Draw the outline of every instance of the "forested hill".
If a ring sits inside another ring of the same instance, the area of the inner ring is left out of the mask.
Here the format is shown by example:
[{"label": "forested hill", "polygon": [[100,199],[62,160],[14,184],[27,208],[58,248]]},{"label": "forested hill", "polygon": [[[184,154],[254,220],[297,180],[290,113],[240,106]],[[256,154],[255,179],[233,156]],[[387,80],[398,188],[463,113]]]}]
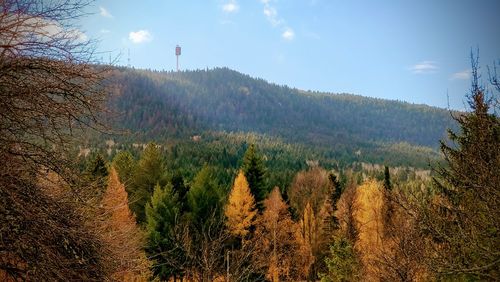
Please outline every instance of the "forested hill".
[{"label": "forested hill", "polygon": [[303,91],[266,82],[226,68],[176,72],[163,72],[118,68],[110,81],[117,86],[117,95],[109,102],[113,109],[122,114],[118,120],[118,125],[136,132],[140,132],[149,138],[165,136],[184,136],[198,134],[207,130],[214,131],[236,131],[251,132],[280,137],[287,141],[308,144],[333,146],[343,144],[355,145],[406,142],[410,144],[437,147],[438,141],[444,137],[446,128],[454,124],[447,110],[428,106],[345,94],[335,94]]}]

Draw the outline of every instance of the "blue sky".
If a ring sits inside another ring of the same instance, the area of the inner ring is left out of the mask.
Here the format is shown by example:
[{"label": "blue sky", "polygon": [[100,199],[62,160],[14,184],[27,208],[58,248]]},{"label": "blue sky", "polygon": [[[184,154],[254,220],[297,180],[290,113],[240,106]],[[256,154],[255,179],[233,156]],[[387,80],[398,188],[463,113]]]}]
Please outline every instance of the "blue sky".
[{"label": "blue sky", "polygon": [[486,79],[486,66],[500,59],[500,1],[496,0],[397,0],[392,1],[284,0],[98,0],[87,10],[92,14],[82,19],[81,27],[88,37],[99,39],[98,48],[104,61],[118,57],[117,65],[127,65],[128,49],[132,67],[172,71],[175,67],[175,45],[181,45],[180,69],[200,69],[218,67],[226,67],[279,84],[306,90],[347,93],[447,107],[447,92],[451,108],[464,109],[463,98],[469,88],[470,51],[479,47],[482,70]]}]

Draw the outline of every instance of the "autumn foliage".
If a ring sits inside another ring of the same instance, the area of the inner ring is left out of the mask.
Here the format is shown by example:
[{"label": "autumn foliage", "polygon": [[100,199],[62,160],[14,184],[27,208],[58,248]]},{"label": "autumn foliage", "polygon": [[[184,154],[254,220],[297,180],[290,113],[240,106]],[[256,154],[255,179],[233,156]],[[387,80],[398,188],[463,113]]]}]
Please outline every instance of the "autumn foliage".
[{"label": "autumn foliage", "polygon": [[271,281],[296,281],[306,278],[312,260],[312,256],[309,246],[303,241],[298,224],[292,220],[288,211],[288,207],[282,198],[277,186],[264,201],[264,211],[258,218],[256,222],[255,241],[256,246],[254,253],[255,262],[258,268],[263,269],[266,274],[266,278]]},{"label": "autumn foliage", "polygon": [[243,171],[240,171],[235,179],[234,184],[228,199],[228,202],[225,208],[225,213],[227,220],[226,224],[231,234],[236,237],[245,238],[247,235],[256,215],[255,204],[254,198],[250,192],[249,186]]},{"label": "autumn foliage", "polygon": [[115,261],[115,270],[112,277],[119,281],[146,281],[150,275],[149,264],[143,249],[145,241],[143,233],[136,224],[135,218],[128,206],[128,196],[124,186],[119,180],[116,170],[112,168],[109,175],[108,184],[102,203],[104,214],[102,230],[103,240],[111,251]]}]

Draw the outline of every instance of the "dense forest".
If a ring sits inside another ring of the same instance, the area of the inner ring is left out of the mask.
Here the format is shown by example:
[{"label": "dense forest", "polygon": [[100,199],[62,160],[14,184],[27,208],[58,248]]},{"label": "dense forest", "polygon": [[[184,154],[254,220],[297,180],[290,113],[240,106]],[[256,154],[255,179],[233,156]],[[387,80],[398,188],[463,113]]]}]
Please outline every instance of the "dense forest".
[{"label": "dense forest", "polygon": [[[480,80],[478,54],[471,54],[471,84],[467,112],[451,112],[433,107],[341,94],[306,92],[252,78],[226,68],[178,72],[160,72],[102,65],[92,60],[92,42],[82,41],[69,32],[89,2],[68,0],[49,2],[8,0],[0,3],[0,43],[0,189],[0,281],[439,281],[497,281],[499,277],[500,118],[498,114],[500,79],[494,64],[486,81]],[[56,23],[60,25],[60,33],[45,32]]]},{"label": "dense forest", "polygon": [[118,68],[113,73],[110,84],[116,86],[116,94],[110,102],[110,107],[118,116],[115,125],[135,131],[140,131],[144,137],[152,138],[162,136],[178,136],[184,134],[196,134],[204,131],[253,132],[282,138],[289,142],[333,146],[362,146],[373,143],[396,143],[405,142],[411,144],[437,148],[439,139],[445,137],[446,128],[452,127],[454,123],[449,111],[433,107],[345,94],[337,94],[303,91],[269,83],[261,79],[256,79],[226,68],[218,68],[211,70],[172,72],[163,72]]}]

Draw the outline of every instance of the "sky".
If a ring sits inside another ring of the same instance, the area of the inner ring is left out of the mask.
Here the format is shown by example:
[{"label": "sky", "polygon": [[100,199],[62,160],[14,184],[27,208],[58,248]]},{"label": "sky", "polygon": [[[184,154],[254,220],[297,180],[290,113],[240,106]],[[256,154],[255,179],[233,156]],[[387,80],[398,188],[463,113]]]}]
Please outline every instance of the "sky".
[{"label": "sky", "polygon": [[500,0],[393,0],[389,1],[289,0],[98,0],[86,9],[89,15],[81,19],[80,26],[85,35],[98,41],[98,54],[105,63],[111,58],[118,65],[127,65],[130,57],[130,65],[136,68],[163,70],[174,70],[176,66],[175,46],[180,45],[183,49],[179,61],[181,70],[189,70],[225,67],[278,84],[305,90],[353,94],[434,106],[461,110],[465,109],[464,97],[470,88],[470,53],[479,49],[479,58],[484,82],[487,77],[487,66],[500,61]]}]

